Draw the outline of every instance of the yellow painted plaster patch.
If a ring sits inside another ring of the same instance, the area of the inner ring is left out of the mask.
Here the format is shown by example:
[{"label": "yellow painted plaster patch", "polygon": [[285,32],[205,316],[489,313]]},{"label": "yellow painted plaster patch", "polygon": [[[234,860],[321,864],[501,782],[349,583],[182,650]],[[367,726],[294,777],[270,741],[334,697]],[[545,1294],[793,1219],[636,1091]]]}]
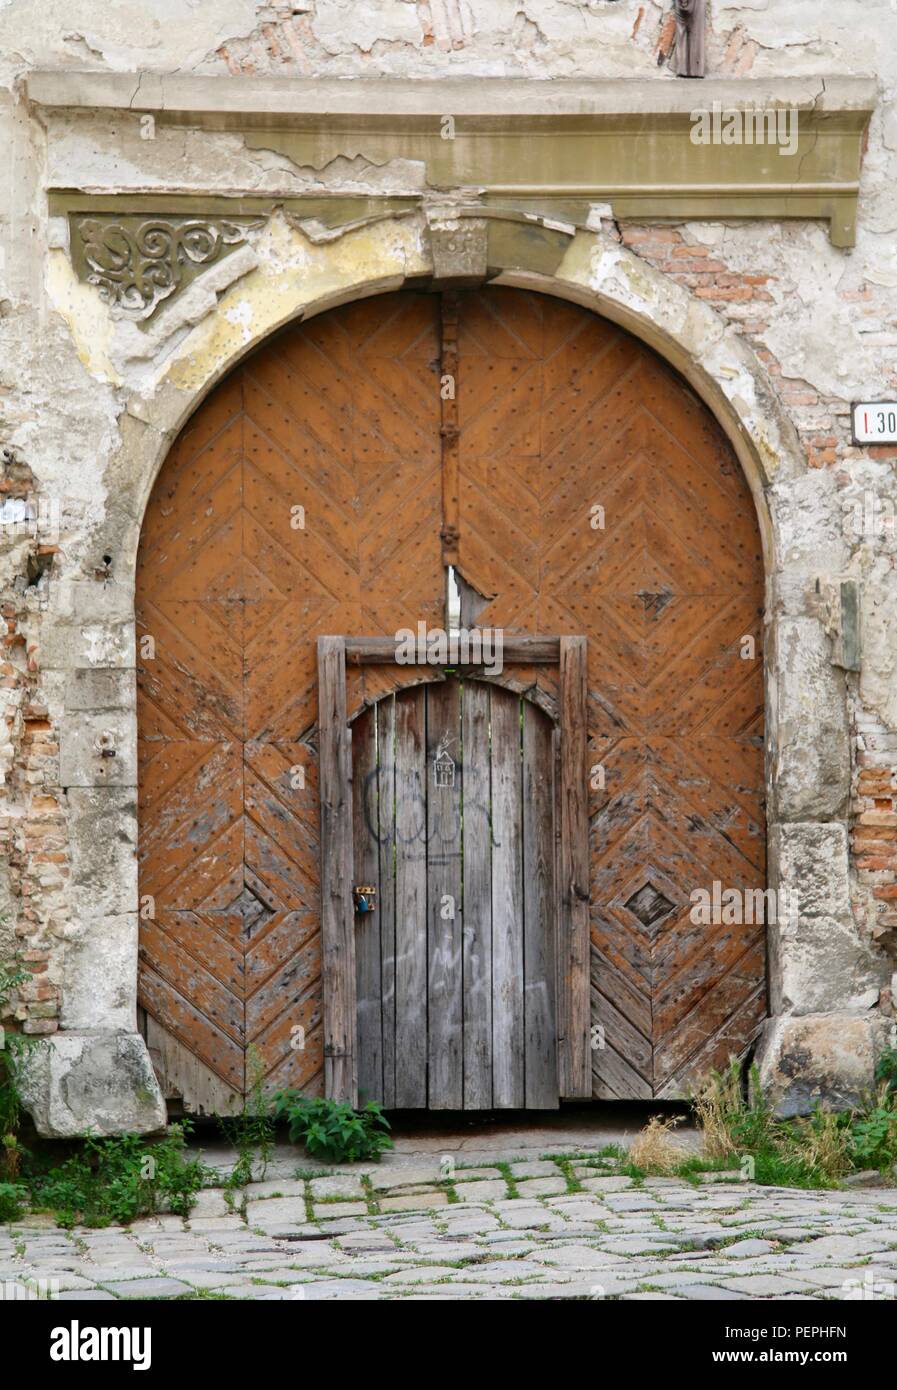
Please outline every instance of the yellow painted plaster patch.
[{"label": "yellow painted plaster patch", "polygon": [[46,285],[49,300],[67,324],[80,360],[92,377],[102,382],[121,385],[121,378],[113,366],[109,356],[114,326],[108,311],[95,288],[79,281],[65,252],[57,249],[50,251]]},{"label": "yellow painted plaster patch", "polygon": [[572,239],[556,271],[556,278],[593,291],[593,261],[598,243],[592,234],[579,232]]},{"label": "yellow painted plaster patch", "polygon": [[426,273],[431,267],[423,252],[419,227],[411,219],[380,223],[348,233],[343,238],[316,245],[280,216],[274,216],[254,245],[260,264],[222,296],[214,313],[197,325],[164,370],[164,378],[179,389],[197,390],[217,374],[250,343],[256,343],[307,307],[321,301],[338,302],[342,293],[358,294],[358,288],[371,283],[401,281],[407,274]]}]

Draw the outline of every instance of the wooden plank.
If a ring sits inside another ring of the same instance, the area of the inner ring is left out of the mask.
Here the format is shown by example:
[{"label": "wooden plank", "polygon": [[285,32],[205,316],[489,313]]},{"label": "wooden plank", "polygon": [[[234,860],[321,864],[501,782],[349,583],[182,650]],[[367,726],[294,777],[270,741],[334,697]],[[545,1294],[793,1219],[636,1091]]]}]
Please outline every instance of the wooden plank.
[{"label": "wooden plank", "polygon": [[350,769],[350,740],[346,709],[345,647],[342,637],[326,636],[318,637],[318,728],[321,822],[321,887],[322,963],[324,1014],[325,1093],[329,1098],[357,1105],[356,1000],[354,921],[352,894],[352,839]]},{"label": "wooden plank", "polygon": [[652,1021],[651,1000],[647,993],[639,989],[601,951],[593,939],[590,944],[590,973],[592,990],[612,1000],[615,1007],[623,1013],[630,1025],[648,1040],[652,1035]]},{"label": "wooden plank", "polygon": [[[245,1026],[242,961],[235,972],[227,968],[233,954],[224,938],[203,926],[193,915],[166,912],[155,919],[144,921],[140,944],[140,957],[143,964],[151,967],[163,982],[168,993],[190,1001],[195,1008],[204,1034],[206,1022],[232,1039],[239,1046],[243,1045]],[[155,1015],[164,1021],[164,1015],[150,1009]],[[197,1034],[197,1049],[201,1045]],[[181,916],[188,918],[181,924]]]},{"label": "wooden plank", "polygon": [[635,1067],[609,1044],[602,1050],[594,1055],[601,1060],[596,1065],[596,1071],[593,1080],[593,1093],[595,1099],[610,1100],[634,1098],[635,1099],[649,1099],[654,1093],[651,1083],[645,1080]]},{"label": "wooden plank", "polygon": [[561,637],[560,648],[560,740],[559,807],[560,829],[559,860],[559,953],[558,962],[560,1077],[562,1098],[590,1098],[591,1092],[589,989],[589,850],[587,724],[587,646],[585,636]]},{"label": "wooden plank", "polygon": [[527,1108],[555,1108],[559,1103],[556,1009],[556,908],[554,884],[554,785],[553,728],[546,716],[527,700],[523,700],[523,860],[525,1092]]},{"label": "wooden plank", "polygon": [[243,1040],[233,1038],[211,1021],[203,1011],[202,1001],[197,1005],[174,988],[158,974],[149,961],[141,958],[138,975],[140,996],[148,1014],[181,1042],[212,1072],[229,1086],[242,1093],[244,1089],[244,1053]]},{"label": "wooden plank", "polygon": [[396,1081],[395,1104],[397,1108],[425,1108],[427,1103],[427,940],[426,781],[425,690],[419,687],[396,698],[396,745],[395,774],[396,820],[396,970],[395,993],[396,1025]]},{"label": "wooden plank", "polygon": [[[593,1025],[598,1024],[603,1033],[596,1033],[596,1047],[592,1049],[592,1073],[600,1079],[603,1074],[603,1060],[605,1051],[610,1048],[626,1058],[629,1066],[643,1078],[650,1094],[654,1081],[653,1064],[654,1060],[649,1021],[648,1031],[644,1032],[634,1026],[627,1014],[619,1007],[616,989],[622,977],[615,973],[604,978],[604,990],[593,982],[591,989],[591,1017]],[[627,999],[625,988],[621,998]]]},{"label": "wooden plank", "polygon": [[[428,1108],[433,1109],[461,1109],[463,1101],[462,936],[462,821],[461,817],[462,769],[460,741],[461,727],[461,689],[459,681],[451,680],[426,687],[427,865],[428,1019]],[[440,785],[435,762],[446,752],[453,762],[451,785]]]},{"label": "wooden plank", "polygon": [[[504,665],[535,664],[558,665],[560,657],[560,637],[550,636],[502,633],[502,660]],[[346,660],[348,665],[353,666],[384,664],[395,662],[398,648],[394,637],[371,636],[346,638]],[[445,664],[454,666],[465,665],[476,666],[481,663],[467,662],[459,658]],[[426,665],[433,664],[425,661],[410,663],[404,661],[400,664],[411,665],[415,664]]]},{"label": "wooden plank", "polygon": [[383,1105],[387,1108],[395,1107],[395,983],[396,967],[395,944],[396,921],[395,804],[395,697],[387,697],[375,706],[378,725],[377,739],[379,770],[379,908],[381,959],[381,1013],[382,1037]]},{"label": "wooden plank", "polygon": [[727,1018],[723,1027],[704,1041],[702,1045],[674,1075],[667,1078],[657,1077],[655,1095],[664,1098],[686,1098],[707,1076],[710,1070],[724,1070],[732,1056],[743,1057],[761,1030],[767,1014],[766,990],[762,981],[750,996]]},{"label": "wooden plank", "polygon": [[460,522],[459,493],[458,364],[458,302],[456,293],[445,292],[440,295],[441,315],[441,383],[450,381],[450,390],[440,390],[441,415],[440,429],[442,460],[442,524],[440,532],[443,566],[448,567],[458,565],[459,526]]},{"label": "wooden plank", "polygon": [[463,1087],[463,1104],[466,1109],[491,1109],[493,1101],[492,1078],[492,831],[490,811],[489,686],[481,682],[465,680],[462,695],[463,806],[464,823],[463,890]]},{"label": "wooden plank", "polygon": [[[360,1104],[383,1100],[383,1064],[381,1007],[382,993],[381,980],[380,901],[378,892],[374,900],[374,910],[366,914],[355,914],[355,950],[356,972],[358,1087]],[[367,707],[352,724],[353,866],[354,883],[379,887],[379,805],[375,710]]]},{"label": "wooden plank", "polygon": [[496,1108],[521,1108],[524,1103],[523,911],[521,819],[521,736],[519,699],[500,687],[491,687],[491,760],[493,844],[492,855],[493,1103]]},{"label": "wooden plank", "polygon": [[202,1115],[226,1115],[239,1113],[242,1100],[242,1087],[235,1089],[222,1080],[191,1050],[154,1018],[144,1012],[143,1034],[163,1096],[166,1100],[180,1099],[188,1113]]}]

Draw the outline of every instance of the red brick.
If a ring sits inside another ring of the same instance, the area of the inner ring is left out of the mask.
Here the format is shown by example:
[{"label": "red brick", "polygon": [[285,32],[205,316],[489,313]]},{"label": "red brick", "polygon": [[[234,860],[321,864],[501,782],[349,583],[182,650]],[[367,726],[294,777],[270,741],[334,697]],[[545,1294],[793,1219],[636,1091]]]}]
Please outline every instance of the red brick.
[{"label": "red brick", "polygon": [[725,302],[742,302],[752,299],[754,292],[752,288],[748,287],[733,288],[700,288],[695,291],[697,297]]}]

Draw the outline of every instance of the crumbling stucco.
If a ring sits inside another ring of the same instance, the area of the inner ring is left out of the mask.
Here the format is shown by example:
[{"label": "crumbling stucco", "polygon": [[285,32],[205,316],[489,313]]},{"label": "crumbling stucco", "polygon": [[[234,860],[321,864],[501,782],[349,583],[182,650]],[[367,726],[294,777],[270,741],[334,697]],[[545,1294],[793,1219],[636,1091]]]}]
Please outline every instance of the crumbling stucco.
[{"label": "crumbling stucco", "polygon": [[[136,938],[133,569],[143,505],[172,437],[199,399],[239,357],[286,320],[433,273],[430,234],[424,210],[322,234],[321,224],[277,211],[140,327],[73,274],[64,217],[48,213],[47,192],[289,197],[303,192],[438,199],[415,160],[376,165],[347,155],[312,169],[230,133],[146,126],[96,113],[41,115],[26,108],[20,79],[33,66],[125,72],[363,77],[645,77],[672,83],[670,7],[666,0],[398,0],[373,8],[338,0],[258,4],[253,0],[169,0],[155,4],[7,0],[0,4],[0,124],[13,173],[0,248],[0,503],[34,525],[0,528],[0,584],[5,632],[0,704],[0,845],[0,953],[18,949],[35,976],[14,1004],[17,1023],[50,1039],[28,1093],[41,1133],[157,1127],[162,1106],[134,1020]],[[897,48],[874,37],[897,27],[891,1],[715,0],[708,43],[708,74],[805,77],[877,70],[881,93],[864,160],[857,248],[849,254],[832,247],[823,227],[804,223],[697,221],[660,229],[618,225],[610,208],[594,210],[601,233],[554,232],[538,265],[489,265],[507,284],[526,284],[588,304],[643,335],[685,374],[728,430],[751,483],[763,529],[768,571],[768,732],[773,869],[809,896],[794,935],[775,940],[774,1009],[763,1050],[764,1075],[786,1112],[804,1108],[821,1094],[845,1102],[869,1081],[875,1053],[892,1030],[894,838],[897,753],[896,528],[855,528],[869,496],[897,513],[893,449],[856,447],[849,436],[849,400],[897,395]],[[862,654],[858,672],[833,664],[840,634],[830,598],[845,578],[858,584]]]}]

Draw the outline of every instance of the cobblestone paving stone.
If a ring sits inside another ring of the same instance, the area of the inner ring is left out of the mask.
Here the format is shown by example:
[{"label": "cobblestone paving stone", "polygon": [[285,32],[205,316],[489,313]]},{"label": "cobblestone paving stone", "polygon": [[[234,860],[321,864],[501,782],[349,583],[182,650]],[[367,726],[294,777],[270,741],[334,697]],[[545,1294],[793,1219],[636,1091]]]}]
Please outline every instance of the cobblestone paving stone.
[{"label": "cobblestone paving stone", "polygon": [[239,1211],[230,1211],[222,1189],[205,1190],[189,1221],[167,1214],[125,1228],[60,1230],[40,1216],[0,1229],[0,1285],[6,1298],[44,1295],[69,1301],[197,1298],[275,1300],[517,1299],[894,1300],[897,1295],[897,1188],[808,1192],[714,1179],[694,1186],[677,1179],[633,1180],[577,1157],[573,1162],[540,1161],[456,1170],[453,1180],[440,1180],[438,1166],[272,1180],[248,1186]]}]

